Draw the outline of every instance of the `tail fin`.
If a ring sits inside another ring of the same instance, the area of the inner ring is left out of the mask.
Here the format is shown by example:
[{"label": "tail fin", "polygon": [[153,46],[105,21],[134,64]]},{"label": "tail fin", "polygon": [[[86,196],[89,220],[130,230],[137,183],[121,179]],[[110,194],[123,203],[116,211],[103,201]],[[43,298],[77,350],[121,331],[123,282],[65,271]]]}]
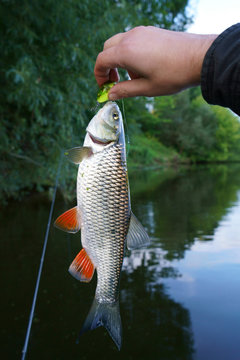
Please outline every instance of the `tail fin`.
[{"label": "tail fin", "polygon": [[122,341],[122,329],[120,313],[119,308],[119,303],[118,299],[115,303],[99,303],[94,297],[94,301],[79,335],[80,336],[88,330],[92,330],[100,326],[104,326],[108,330],[109,334],[112,338],[119,350],[120,350]]}]

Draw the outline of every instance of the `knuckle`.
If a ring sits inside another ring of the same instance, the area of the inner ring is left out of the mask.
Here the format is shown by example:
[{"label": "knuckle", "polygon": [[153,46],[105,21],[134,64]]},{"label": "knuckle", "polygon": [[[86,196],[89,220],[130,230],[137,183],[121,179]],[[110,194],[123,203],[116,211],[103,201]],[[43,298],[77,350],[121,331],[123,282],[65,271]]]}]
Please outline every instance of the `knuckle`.
[{"label": "knuckle", "polygon": [[104,50],[108,47],[109,39],[104,42],[103,50]]},{"label": "knuckle", "polygon": [[140,25],[141,26],[137,26],[130,30],[133,34],[139,34],[137,33],[144,31],[142,30],[146,29],[146,26]]},{"label": "knuckle", "polygon": [[102,56],[102,52],[101,52],[97,55],[96,62],[99,62],[101,60]]},{"label": "knuckle", "polygon": [[97,57],[96,60],[95,66],[94,69],[94,74],[97,75],[98,75],[99,71],[99,67],[102,62],[103,53],[101,52],[100,52]]}]

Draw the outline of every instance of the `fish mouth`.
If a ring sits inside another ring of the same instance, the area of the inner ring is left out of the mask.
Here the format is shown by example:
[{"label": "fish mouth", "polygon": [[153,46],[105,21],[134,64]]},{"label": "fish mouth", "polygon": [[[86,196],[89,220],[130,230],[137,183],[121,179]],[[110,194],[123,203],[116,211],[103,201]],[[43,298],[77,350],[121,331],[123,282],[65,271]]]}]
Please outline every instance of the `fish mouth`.
[{"label": "fish mouth", "polygon": [[113,140],[102,140],[98,139],[88,132],[89,135],[92,141],[96,144],[97,144],[105,146],[113,142]]}]

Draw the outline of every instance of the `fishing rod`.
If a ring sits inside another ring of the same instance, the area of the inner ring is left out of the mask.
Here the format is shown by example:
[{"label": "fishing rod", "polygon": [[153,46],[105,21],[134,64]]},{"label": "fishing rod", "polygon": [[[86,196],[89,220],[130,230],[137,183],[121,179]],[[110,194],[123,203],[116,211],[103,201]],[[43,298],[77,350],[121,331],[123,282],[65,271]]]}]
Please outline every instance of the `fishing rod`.
[{"label": "fishing rod", "polygon": [[31,330],[35,309],[36,303],[39,287],[41,276],[44,261],[47,244],[48,240],[50,227],[55,201],[58,184],[60,173],[62,162],[63,155],[63,151],[62,150],[60,157],[57,173],[56,178],[53,196],[47,225],[45,236],[42,253],[40,261],[39,269],[33,298],[32,305],[30,313],[28,325],[26,333],[25,341],[24,346],[22,352],[22,360],[25,360],[26,355],[28,347]]}]

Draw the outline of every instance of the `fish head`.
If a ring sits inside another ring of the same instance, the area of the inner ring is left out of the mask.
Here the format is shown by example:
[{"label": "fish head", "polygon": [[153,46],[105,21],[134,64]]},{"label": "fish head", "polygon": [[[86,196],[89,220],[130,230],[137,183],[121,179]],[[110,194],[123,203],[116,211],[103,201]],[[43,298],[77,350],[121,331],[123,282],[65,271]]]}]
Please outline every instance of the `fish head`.
[{"label": "fish head", "polygon": [[122,126],[122,115],[118,105],[114,102],[109,101],[103,106],[91,120],[88,125],[86,129],[87,133],[86,138],[85,136],[84,146],[90,146],[96,151],[100,151],[107,146],[118,141],[121,132]]}]

